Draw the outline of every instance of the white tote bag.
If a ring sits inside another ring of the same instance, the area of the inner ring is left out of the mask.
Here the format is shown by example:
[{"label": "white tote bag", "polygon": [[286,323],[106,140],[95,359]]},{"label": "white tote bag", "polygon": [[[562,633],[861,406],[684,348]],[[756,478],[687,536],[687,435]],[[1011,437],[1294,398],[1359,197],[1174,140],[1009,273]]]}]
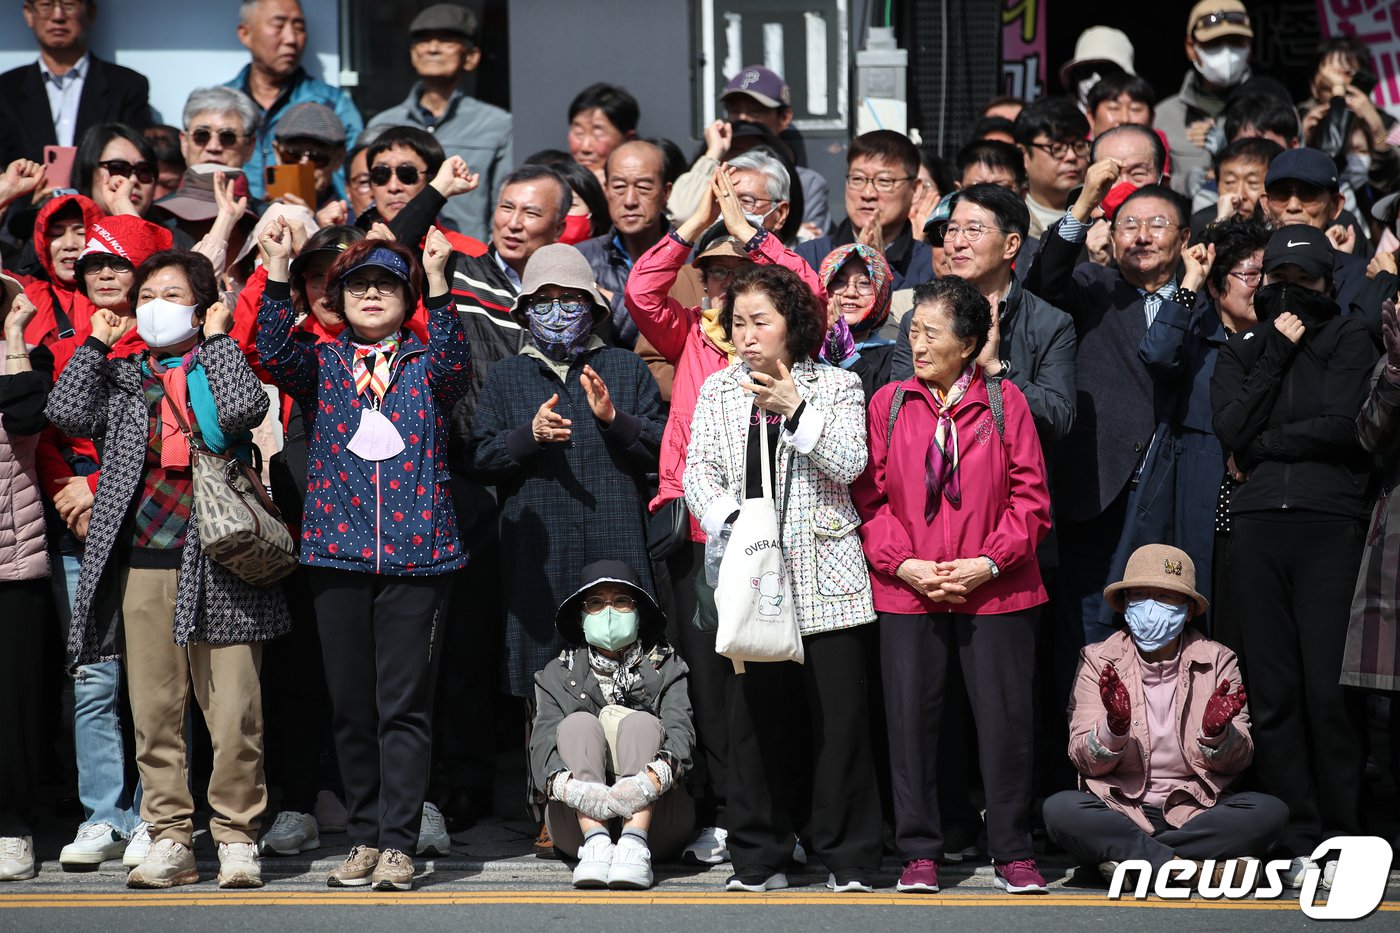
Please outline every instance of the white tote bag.
[{"label": "white tote bag", "polygon": [[718,618],[716,652],[732,660],[736,673],[743,673],[745,662],[804,661],[804,653],[781,542],[781,525],[774,499],[769,450],[769,435],[765,424],[759,424],[762,497],[743,499],[720,565],[715,595]]}]

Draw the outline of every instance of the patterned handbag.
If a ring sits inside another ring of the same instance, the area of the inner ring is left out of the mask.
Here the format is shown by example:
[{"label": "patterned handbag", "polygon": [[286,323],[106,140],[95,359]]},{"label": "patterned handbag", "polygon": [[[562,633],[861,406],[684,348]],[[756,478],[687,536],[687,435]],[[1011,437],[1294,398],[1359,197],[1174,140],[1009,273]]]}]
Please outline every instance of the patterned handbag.
[{"label": "patterned handbag", "polygon": [[274,583],[289,575],[297,563],[294,541],[276,506],[269,498],[257,470],[234,457],[214,453],[196,442],[185,417],[167,397],[166,402],[190,445],[194,503],[200,546],[205,554],[248,584],[258,586]]}]

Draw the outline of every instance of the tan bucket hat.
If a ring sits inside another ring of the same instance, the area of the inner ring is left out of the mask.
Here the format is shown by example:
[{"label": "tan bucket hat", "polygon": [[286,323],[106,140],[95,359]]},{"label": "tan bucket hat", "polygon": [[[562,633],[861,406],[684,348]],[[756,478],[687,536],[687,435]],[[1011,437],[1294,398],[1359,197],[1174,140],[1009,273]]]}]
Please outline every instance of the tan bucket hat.
[{"label": "tan bucket hat", "polygon": [[731,235],[718,238],[707,246],[705,250],[695,259],[695,265],[710,258],[730,257],[745,260],[752,259],[745,250],[739,240]]},{"label": "tan bucket hat", "polygon": [[1104,591],[1105,600],[1115,611],[1122,613],[1125,608],[1126,591],[1130,589],[1157,588],[1181,594],[1192,601],[1191,617],[1199,616],[1206,611],[1209,602],[1195,590],[1195,567],[1190,557],[1181,549],[1167,545],[1153,544],[1138,548],[1128,559],[1122,581],[1109,585]]},{"label": "tan bucket hat", "polygon": [[523,326],[527,325],[524,307],[527,300],[547,284],[587,292],[593,299],[595,325],[610,313],[610,305],[597,288],[593,271],[587,260],[577,248],[570,244],[554,243],[539,248],[529,257],[522,280],[522,287],[512,306],[512,316]]}]

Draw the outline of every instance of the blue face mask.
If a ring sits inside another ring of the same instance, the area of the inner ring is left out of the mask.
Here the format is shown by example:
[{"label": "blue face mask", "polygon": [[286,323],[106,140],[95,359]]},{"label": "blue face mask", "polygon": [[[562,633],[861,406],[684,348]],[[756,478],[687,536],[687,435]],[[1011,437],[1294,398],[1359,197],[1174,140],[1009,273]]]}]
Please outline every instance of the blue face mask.
[{"label": "blue face mask", "polygon": [[1125,611],[1125,618],[1134,641],[1141,650],[1149,653],[1162,649],[1180,635],[1186,622],[1190,608],[1189,604],[1177,605],[1153,599],[1139,599],[1128,602]]},{"label": "blue face mask", "polygon": [[539,299],[527,308],[527,318],[530,334],[537,348],[556,362],[570,363],[582,355],[587,346],[593,327],[591,303]]},{"label": "blue face mask", "polygon": [[619,611],[609,605],[602,612],[595,614],[581,613],[584,640],[590,645],[608,651],[618,651],[636,641],[638,633],[638,614],[635,609],[627,612]]}]

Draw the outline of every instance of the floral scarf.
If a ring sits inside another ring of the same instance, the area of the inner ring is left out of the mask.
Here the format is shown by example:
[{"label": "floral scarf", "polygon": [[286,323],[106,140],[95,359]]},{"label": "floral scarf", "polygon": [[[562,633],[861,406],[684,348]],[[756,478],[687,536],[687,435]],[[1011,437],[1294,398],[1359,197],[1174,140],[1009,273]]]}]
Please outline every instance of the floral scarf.
[{"label": "floral scarf", "polygon": [[929,386],[935,402],[937,425],[926,455],[926,473],[925,478],[926,494],[925,517],[927,523],[932,523],[945,499],[956,508],[961,504],[961,488],[958,474],[959,456],[957,429],[951,413],[962,399],[973,380],[976,370],[975,362],[970,362],[945,398],[941,390],[935,386]]},{"label": "floral scarf", "polygon": [[639,641],[635,641],[624,649],[620,659],[611,659],[590,645],[588,652],[590,668],[598,681],[604,696],[610,704],[640,708],[636,703],[629,703],[628,698],[634,687],[639,686],[642,680],[640,670],[643,654]]}]

